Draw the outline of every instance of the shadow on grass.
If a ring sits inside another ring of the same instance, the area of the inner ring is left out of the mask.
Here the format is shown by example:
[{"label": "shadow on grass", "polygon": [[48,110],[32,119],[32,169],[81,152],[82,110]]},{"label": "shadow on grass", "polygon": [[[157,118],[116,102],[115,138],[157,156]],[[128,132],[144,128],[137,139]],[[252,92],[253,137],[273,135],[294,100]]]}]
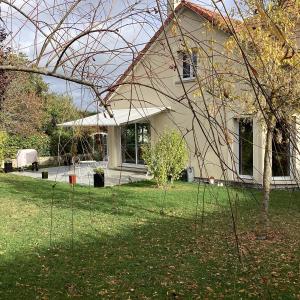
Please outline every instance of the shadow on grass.
[{"label": "shadow on grass", "polygon": [[[151,181],[146,181],[136,182],[120,186],[110,187],[98,189],[91,187],[76,185],[74,191],[70,185],[63,183],[57,183],[49,181],[44,181],[27,177],[9,176],[2,176],[0,188],[9,197],[16,197],[20,200],[33,203],[38,206],[48,208],[53,204],[55,207],[69,209],[71,200],[74,208],[88,211],[92,210],[110,214],[112,208],[121,207],[124,214],[132,214],[132,210],[140,211],[140,213],[147,212],[155,214],[159,214],[167,208],[171,212],[179,207],[189,211],[189,217],[194,214],[195,207],[197,206],[197,195],[200,200],[204,191],[202,186],[198,195],[197,185],[193,185],[179,182],[175,188],[169,188],[167,192],[156,187],[155,183]],[[210,199],[214,202],[214,196],[207,194],[206,202]],[[227,198],[226,194],[223,192],[220,198]],[[185,203],[183,208],[181,203]]]},{"label": "shadow on grass", "polygon": [[[238,262],[233,243],[229,244],[220,230],[219,234],[209,230],[195,232],[192,221],[174,220],[163,218],[155,220],[148,224],[138,225],[124,231],[118,236],[111,236],[98,233],[81,236],[74,244],[74,249],[70,247],[71,241],[60,242],[52,249],[41,247],[28,254],[20,253],[16,254],[11,261],[2,262],[0,268],[1,274],[0,299],[61,299],[81,297],[85,299],[149,299],[153,298],[164,299],[181,299],[216,298],[249,297],[268,298],[269,293],[274,298],[282,296],[286,299],[292,299],[297,290],[297,282],[286,285],[288,278],[287,272],[294,272],[292,263],[281,273],[277,270],[277,274],[282,276],[280,284],[270,281],[275,278],[271,275],[272,268],[267,268],[271,261],[266,261],[260,264],[261,269],[259,274],[255,263],[241,266]],[[272,259],[279,260],[277,256]]]},{"label": "shadow on grass", "polygon": [[[72,241],[65,238],[57,239],[49,250],[48,238],[44,238],[41,245],[29,249],[26,245],[22,245],[3,260],[0,252],[0,299],[61,299],[81,297],[83,299],[164,299],[241,298],[276,298],[293,299],[297,294],[299,279],[290,276],[296,272],[298,263],[297,256],[289,254],[287,260],[278,254],[288,252],[284,241],[278,244],[266,244],[262,254],[254,253],[262,260],[258,268],[255,259],[240,264],[237,258],[229,214],[217,211],[212,212],[206,216],[204,226],[197,219],[198,227],[195,226],[195,219],[187,215],[183,218],[173,218],[157,214],[146,214],[149,207],[160,209],[152,193],[157,192],[150,189],[144,210],[135,211],[130,223],[126,223],[131,216],[132,203],[140,201],[140,191],[134,188],[145,188],[141,182],[118,190],[107,189],[92,192],[93,205],[89,206],[84,202],[91,191],[78,187],[75,202],[77,209],[91,209],[94,213],[100,212],[110,216],[112,221],[105,230],[90,228],[84,233],[76,234],[71,248]],[[1,186],[7,194],[42,206],[49,203],[49,194],[45,194],[45,190],[52,189],[49,183],[24,179],[20,181],[11,177],[1,179]],[[61,198],[69,199],[70,187],[63,185],[59,187],[59,198],[55,199],[57,208],[69,208],[69,203],[65,204]],[[250,223],[250,215],[247,211],[248,207],[241,204],[241,212],[245,212],[241,219]],[[120,222],[120,231],[110,232],[117,222]],[[116,206],[113,193],[118,193],[119,198]],[[28,244],[34,244],[34,238],[30,238]],[[284,193],[274,201],[277,202]],[[118,208],[112,216],[113,209]],[[101,204],[94,203],[97,199]],[[273,275],[276,267],[276,276]]]}]

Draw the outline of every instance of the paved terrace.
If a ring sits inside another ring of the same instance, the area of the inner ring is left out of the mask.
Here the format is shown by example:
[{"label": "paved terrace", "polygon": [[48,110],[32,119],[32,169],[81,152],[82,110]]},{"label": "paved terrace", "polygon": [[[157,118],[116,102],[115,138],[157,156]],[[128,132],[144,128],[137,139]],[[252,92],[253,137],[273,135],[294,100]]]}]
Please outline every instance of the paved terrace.
[{"label": "paved terrace", "polygon": [[[42,171],[48,171],[48,180],[60,182],[64,182],[69,183],[69,174],[76,174],[77,178],[77,183],[84,185],[93,185],[93,169],[102,165],[96,162],[92,164],[79,163],[81,164],[74,166],[68,166],[50,167],[46,169],[42,168],[38,171],[31,171],[27,170],[19,172],[13,172],[13,174],[24,176],[28,176],[34,178],[42,179]],[[105,186],[111,186],[144,180],[150,179],[151,178],[144,173],[128,171],[124,171],[109,169],[105,169]]]}]

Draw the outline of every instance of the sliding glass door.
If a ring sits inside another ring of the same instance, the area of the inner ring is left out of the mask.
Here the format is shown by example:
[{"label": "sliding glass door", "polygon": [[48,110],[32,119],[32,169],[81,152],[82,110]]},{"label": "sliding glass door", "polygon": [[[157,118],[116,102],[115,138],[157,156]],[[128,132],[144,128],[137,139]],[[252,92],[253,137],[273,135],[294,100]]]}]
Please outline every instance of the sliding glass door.
[{"label": "sliding glass door", "polygon": [[147,123],[137,123],[135,124],[131,124],[122,127],[121,132],[121,142],[122,162],[130,164],[144,164],[142,157],[142,153],[141,149],[143,144],[150,142],[150,125]]}]

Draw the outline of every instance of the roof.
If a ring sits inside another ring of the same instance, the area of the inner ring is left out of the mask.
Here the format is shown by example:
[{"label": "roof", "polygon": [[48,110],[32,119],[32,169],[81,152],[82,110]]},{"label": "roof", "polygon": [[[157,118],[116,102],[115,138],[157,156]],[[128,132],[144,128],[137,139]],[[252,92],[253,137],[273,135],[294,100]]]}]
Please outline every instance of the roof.
[{"label": "roof", "polygon": [[88,117],[60,124],[57,126],[64,127],[72,127],[81,126],[85,127],[104,126],[117,126],[124,125],[146,119],[150,117],[158,114],[169,109],[165,107],[153,107],[149,108],[142,108],[120,109],[112,109],[113,118],[111,118],[104,112],[99,113]]},{"label": "roof", "polygon": [[[217,12],[213,11],[210,10],[200,6],[200,5],[185,1],[182,1],[182,5],[190,9],[199,15],[203,17],[212,23],[216,25],[222,25],[220,24],[224,22],[224,19],[230,20],[226,17],[224,17]],[[220,27],[223,31],[230,32],[228,28],[224,27]]]},{"label": "roof", "polygon": [[[192,3],[185,0],[182,0],[180,4],[175,8],[174,12],[170,14],[159,29],[150,40],[142,50],[141,50],[136,58],[130,65],[127,69],[120,77],[110,90],[103,101],[107,101],[118,87],[125,79],[130,73],[137,64],[144,56],[166,27],[174,18],[177,13],[183,8],[187,8],[191,10],[200,16],[204,18],[222,30],[227,33],[231,33],[230,29],[226,26],[224,26],[224,18],[218,13],[207,9],[197,4]],[[225,17],[225,19],[229,19]]]}]

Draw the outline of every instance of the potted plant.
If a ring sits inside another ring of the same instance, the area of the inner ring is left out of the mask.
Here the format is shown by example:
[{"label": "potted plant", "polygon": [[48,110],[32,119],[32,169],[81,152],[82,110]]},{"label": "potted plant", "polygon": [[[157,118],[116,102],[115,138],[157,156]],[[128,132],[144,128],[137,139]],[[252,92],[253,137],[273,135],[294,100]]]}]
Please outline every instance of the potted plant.
[{"label": "potted plant", "polygon": [[76,183],[76,175],[74,174],[70,174],[69,177],[69,182],[71,185],[75,185]]},{"label": "potted plant", "polygon": [[210,176],[209,179],[209,184],[212,184],[212,186],[215,182],[215,178],[212,176]]},{"label": "potted plant", "polygon": [[94,169],[94,187],[104,187],[104,169],[100,167]]},{"label": "potted plant", "polygon": [[4,172],[6,173],[11,172],[13,171],[13,167],[12,160],[10,159],[5,159],[4,166]]}]

